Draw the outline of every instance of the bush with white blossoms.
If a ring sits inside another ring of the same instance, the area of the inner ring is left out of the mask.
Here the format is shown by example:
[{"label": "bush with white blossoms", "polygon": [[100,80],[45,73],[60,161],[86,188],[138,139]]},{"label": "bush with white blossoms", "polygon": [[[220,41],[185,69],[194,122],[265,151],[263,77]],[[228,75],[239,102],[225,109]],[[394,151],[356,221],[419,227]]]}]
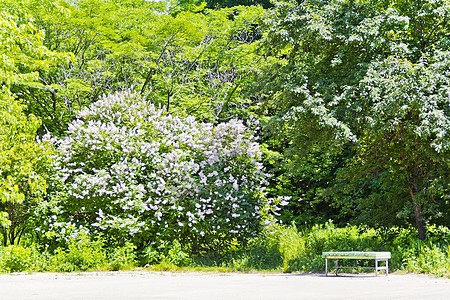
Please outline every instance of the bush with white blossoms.
[{"label": "bush with white blossoms", "polygon": [[92,234],[100,233],[108,239],[132,241],[140,245],[149,245],[177,240],[196,249],[211,246],[220,241],[245,240],[258,232],[263,207],[267,204],[263,190],[266,183],[258,144],[255,138],[241,121],[235,120],[216,125],[198,122],[192,117],[183,118],[167,114],[164,108],[158,108],[144,100],[138,94],[129,91],[105,96],[79,113],[77,120],[70,124],[65,138],[56,141],[59,154],[56,160],[57,180],[63,183],[68,195],[57,203],[59,213],[47,223],[54,231],[72,228],[87,230]]}]

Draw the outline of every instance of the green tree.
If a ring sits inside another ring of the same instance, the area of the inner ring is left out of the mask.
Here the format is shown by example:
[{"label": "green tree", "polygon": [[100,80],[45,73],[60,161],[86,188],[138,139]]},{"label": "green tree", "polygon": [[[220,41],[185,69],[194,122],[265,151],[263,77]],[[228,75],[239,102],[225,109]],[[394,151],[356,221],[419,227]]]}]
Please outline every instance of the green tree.
[{"label": "green tree", "polygon": [[355,155],[341,171],[338,177],[338,189],[347,186],[339,195],[344,196],[338,201],[348,210],[358,207],[357,211],[366,219],[377,216],[377,222],[392,221],[394,216],[409,217],[405,212],[412,211],[414,215],[414,220],[421,239],[425,238],[425,222],[432,219],[438,220],[448,213],[448,198],[449,154],[449,96],[447,90],[450,82],[444,71],[449,65],[448,52],[439,54],[426,62],[414,64],[404,59],[389,58],[384,61],[374,63],[358,87],[358,99],[363,98],[371,104],[363,103],[355,98],[353,105],[362,112],[358,124],[361,133],[355,145]]},{"label": "green tree", "polygon": [[27,228],[27,221],[31,215],[33,206],[42,196],[46,189],[45,171],[49,158],[48,147],[36,142],[36,132],[41,122],[33,115],[26,116],[23,112],[23,106],[15,98],[10,89],[15,86],[32,86],[38,88],[42,88],[38,81],[38,71],[48,69],[54,61],[58,61],[60,58],[42,45],[42,35],[38,33],[25,16],[21,18],[3,12],[0,16],[0,83],[1,87],[0,92],[0,227],[2,231],[4,246],[8,243],[13,244],[20,242],[21,237]]},{"label": "green tree", "polygon": [[210,10],[206,15],[189,12],[182,12],[175,17],[171,16],[163,16],[147,30],[146,37],[148,42],[144,45],[149,54],[148,60],[143,64],[143,68],[147,73],[140,92],[150,98],[153,103],[160,103],[165,106],[168,111],[179,114],[192,115],[205,120],[216,122],[224,121],[247,114],[247,110],[252,104],[250,97],[243,95],[243,89],[248,83],[250,73],[257,68],[259,57],[254,54],[255,45],[258,35],[255,25],[259,20],[263,10],[259,8],[242,8],[236,9],[225,9],[218,11]]},{"label": "green tree", "polygon": [[[333,156],[349,148],[352,155],[340,168],[338,180],[327,184],[334,185],[333,193],[326,194],[347,213],[354,218],[366,209],[365,222],[377,222],[367,209],[376,207],[391,216],[400,216],[410,208],[421,239],[426,239],[425,221],[439,213],[437,206],[448,212],[444,204],[448,188],[449,144],[449,114],[448,75],[445,71],[448,65],[448,31],[450,4],[446,1],[362,1],[275,1],[275,6],[266,22],[266,33],[261,48],[273,66],[265,70],[261,81],[265,84],[267,104],[277,113],[272,119],[272,130],[287,141],[286,155],[293,166],[306,156],[318,151]],[[390,201],[397,204],[390,206]]]},{"label": "green tree", "polygon": [[22,236],[28,228],[28,219],[33,215],[33,209],[37,201],[41,200],[46,190],[46,168],[49,162],[49,148],[44,144],[37,143],[35,139],[37,130],[41,123],[34,115],[25,116],[22,110],[22,106],[15,100],[9,91],[3,88],[0,93],[0,212],[2,219],[0,226],[3,236],[3,245],[19,243]]},{"label": "green tree", "polygon": [[[32,1],[18,1],[0,0],[0,8],[9,24],[3,26],[8,26],[8,30],[2,32],[2,38],[6,42],[0,50],[4,52],[9,61],[4,61],[4,67],[5,76],[1,79],[15,95],[22,99],[25,106],[25,113],[33,113],[43,119],[46,126],[50,124],[46,120],[50,118],[59,124],[59,115],[65,113],[55,99],[55,91],[60,86],[55,82],[44,80],[48,75],[60,71],[60,66],[71,63],[72,55],[65,52],[50,51],[45,42],[47,34],[56,34],[52,30],[46,31],[36,20],[32,15],[39,17],[45,10],[56,9],[61,10],[61,14],[53,16],[55,20],[61,20],[64,8],[57,2],[50,6],[48,2]],[[42,16],[48,17],[47,13]],[[47,128],[53,129],[51,125]],[[46,97],[47,94],[52,96]]]},{"label": "green tree", "polygon": [[0,5],[6,10],[15,15],[32,15],[34,28],[42,34],[44,47],[69,59],[59,61],[58,66],[44,70],[39,70],[39,88],[32,86],[14,86],[13,91],[22,98],[27,106],[27,113],[32,113],[41,117],[45,127],[52,132],[64,132],[68,123],[73,119],[78,110],[96,99],[106,91],[127,88],[134,84],[136,71],[140,71],[134,62],[139,61],[141,49],[139,40],[142,29],[153,16],[159,5],[148,1],[108,1],[86,0],[73,2],[69,1],[39,1],[29,0],[19,1],[1,0]]},{"label": "green tree", "polygon": [[154,103],[162,103],[171,112],[181,114],[193,114],[207,120],[224,120],[246,114],[246,108],[252,105],[247,96],[241,96],[242,87],[246,84],[247,74],[258,65],[253,43],[260,35],[256,28],[263,11],[261,7],[254,7],[217,10],[205,10],[202,14],[191,11],[181,11],[169,16],[165,3],[137,0],[126,1],[118,0],[102,1],[98,0],[66,1],[43,1],[25,0],[21,1],[1,0],[0,5],[15,14],[32,14],[34,18],[33,25],[44,34],[44,46],[53,51],[68,55],[72,59],[61,62],[58,67],[39,72],[39,81],[45,88],[17,86],[14,92],[22,98],[27,106],[27,112],[40,116],[48,130],[62,134],[79,109],[94,101],[102,94],[132,87]]}]

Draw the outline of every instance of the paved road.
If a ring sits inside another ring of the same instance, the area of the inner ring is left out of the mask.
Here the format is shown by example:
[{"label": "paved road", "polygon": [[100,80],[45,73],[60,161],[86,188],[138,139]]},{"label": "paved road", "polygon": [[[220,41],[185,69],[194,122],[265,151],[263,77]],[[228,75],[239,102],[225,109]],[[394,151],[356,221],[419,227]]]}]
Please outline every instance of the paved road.
[{"label": "paved road", "polygon": [[240,299],[450,299],[450,279],[438,278],[416,275],[400,275],[392,274],[388,276],[360,275],[345,275],[337,277],[331,276],[326,277],[322,274],[253,274],[231,273],[191,273],[145,272],[109,272],[70,274],[45,273],[0,275],[0,299],[231,299],[235,300]]}]

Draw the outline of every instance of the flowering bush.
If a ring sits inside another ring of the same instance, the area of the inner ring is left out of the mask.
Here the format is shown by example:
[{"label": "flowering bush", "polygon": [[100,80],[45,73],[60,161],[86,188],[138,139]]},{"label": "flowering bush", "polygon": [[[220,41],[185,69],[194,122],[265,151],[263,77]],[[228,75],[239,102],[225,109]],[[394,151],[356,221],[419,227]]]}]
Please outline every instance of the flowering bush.
[{"label": "flowering bush", "polygon": [[56,158],[57,182],[63,182],[67,197],[62,198],[55,207],[58,213],[46,223],[57,234],[74,233],[80,229],[94,234],[101,233],[108,239],[124,242],[128,239],[141,246],[176,240],[195,249],[220,245],[220,241],[244,240],[252,236],[259,229],[261,213],[266,202],[263,190],[266,183],[258,143],[241,121],[234,120],[218,125],[197,122],[193,117],[182,118],[171,115],[147,102],[138,95],[128,91],[106,96],[79,113],[77,120],[70,124],[66,137],[55,141],[60,154]]}]

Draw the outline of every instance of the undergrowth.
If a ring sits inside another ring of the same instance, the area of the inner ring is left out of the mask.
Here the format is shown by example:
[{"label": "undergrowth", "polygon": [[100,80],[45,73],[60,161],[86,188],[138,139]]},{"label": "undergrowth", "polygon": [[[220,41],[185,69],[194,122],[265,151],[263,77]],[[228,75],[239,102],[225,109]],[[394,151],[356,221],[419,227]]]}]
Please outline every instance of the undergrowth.
[{"label": "undergrowth", "polygon": [[[389,263],[390,271],[403,270],[408,272],[421,273],[450,277],[450,230],[446,227],[428,226],[428,241],[419,241],[414,228],[403,228],[375,229],[362,226],[348,226],[341,229],[330,222],[325,224],[302,230],[298,230],[296,226],[273,225],[265,229],[260,235],[253,239],[244,247],[235,247],[218,252],[192,253],[177,241],[170,244],[165,244],[156,249],[150,247],[138,250],[133,244],[127,243],[123,246],[108,249],[100,238],[90,241],[86,236],[72,240],[64,247],[60,247],[52,251],[35,244],[14,246],[0,247],[0,272],[70,272],[104,270],[131,270],[144,267],[149,270],[162,271],[174,271],[255,272],[323,272],[325,262],[321,254],[325,251],[391,251],[392,257]],[[343,263],[349,266],[373,266],[373,261],[369,260],[356,261],[344,259]]]}]

